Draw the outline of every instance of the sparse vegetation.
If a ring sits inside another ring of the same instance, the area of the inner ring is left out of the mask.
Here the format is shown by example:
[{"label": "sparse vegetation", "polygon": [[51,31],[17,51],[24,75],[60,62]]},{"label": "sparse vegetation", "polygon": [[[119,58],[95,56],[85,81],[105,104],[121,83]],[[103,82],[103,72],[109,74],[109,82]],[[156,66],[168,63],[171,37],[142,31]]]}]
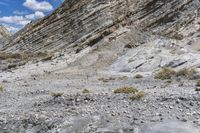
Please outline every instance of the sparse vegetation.
[{"label": "sparse vegetation", "polygon": [[185,68],[184,69],[180,69],[180,70],[176,72],[176,76],[179,77],[185,77],[192,78],[194,75],[195,74],[197,73],[197,70],[194,68],[189,69]]},{"label": "sparse vegetation", "polygon": [[104,82],[104,83],[108,82],[112,80],[115,80],[115,78],[111,77],[107,78],[100,78],[97,80]]},{"label": "sparse vegetation", "polygon": [[143,78],[143,75],[139,74],[138,74],[134,76],[135,79],[139,79]]},{"label": "sparse vegetation", "polygon": [[137,89],[133,87],[123,87],[121,88],[116,89],[115,88],[114,93],[121,93],[130,94],[134,94],[138,92],[138,89]]},{"label": "sparse vegetation", "polygon": [[62,92],[51,92],[50,95],[54,98],[62,97],[64,93]]},{"label": "sparse vegetation", "polygon": [[26,64],[29,61],[37,62],[38,61],[46,61],[51,60],[53,55],[52,53],[48,53],[47,51],[34,53],[32,52],[28,52],[14,53],[8,52],[8,53],[0,51],[0,60],[2,60],[7,63],[8,63],[8,65],[7,69],[15,68],[15,67]]},{"label": "sparse vegetation", "polygon": [[0,92],[2,92],[4,90],[2,85],[1,87],[0,85]]},{"label": "sparse vegetation", "polygon": [[165,83],[167,84],[171,84],[172,82],[172,80],[166,80]]},{"label": "sparse vegetation", "polygon": [[156,74],[154,78],[157,79],[166,80],[167,79],[171,79],[175,74],[176,76],[176,73],[172,68],[166,67],[164,68],[163,68],[157,73]]},{"label": "sparse vegetation", "polygon": [[138,47],[140,45],[130,43],[128,44],[127,44],[123,47],[125,48],[129,48],[129,49]]},{"label": "sparse vegetation", "polygon": [[200,87],[200,80],[198,80],[196,84],[197,87]]},{"label": "sparse vegetation", "polygon": [[192,78],[197,72],[198,71],[194,68],[187,68],[181,69],[177,71],[176,71],[172,68],[168,67],[164,67],[166,68],[162,68],[158,73],[156,73],[154,78],[157,79],[165,80],[172,79],[172,77],[179,77]]},{"label": "sparse vegetation", "polygon": [[1,60],[12,59],[21,59],[22,58],[21,54],[17,53],[10,53],[0,52],[0,58]]},{"label": "sparse vegetation", "polygon": [[200,88],[198,86],[195,90],[195,91],[200,92]]},{"label": "sparse vegetation", "polygon": [[40,52],[36,53],[36,56],[39,57],[45,57],[49,55],[47,51],[43,51],[45,52]]},{"label": "sparse vegetation", "polygon": [[145,92],[141,91],[139,92],[138,92],[134,95],[129,98],[132,100],[138,100],[144,97],[145,96]]},{"label": "sparse vegetation", "polygon": [[123,76],[118,78],[120,80],[125,80],[129,78],[127,76]]},{"label": "sparse vegetation", "polygon": [[85,89],[81,92],[84,94],[89,94],[91,92],[87,89]]},{"label": "sparse vegetation", "polygon": [[42,52],[33,53],[29,52],[15,53],[10,53],[12,52],[8,53],[0,51],[0,60],[9,60],[13,59],[18,60],[28,60],[41,58],[42,59],[50,56],[51,54],[46,51]]}]

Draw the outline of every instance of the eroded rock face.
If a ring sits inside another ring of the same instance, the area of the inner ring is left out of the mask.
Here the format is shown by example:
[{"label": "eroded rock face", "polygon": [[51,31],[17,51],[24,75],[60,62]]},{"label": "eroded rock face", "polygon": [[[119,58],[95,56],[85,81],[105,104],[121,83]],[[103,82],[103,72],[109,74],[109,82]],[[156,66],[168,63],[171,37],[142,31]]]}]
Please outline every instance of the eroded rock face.
[{"label": "eroded rock face", "polygon": [[0,48],[2,48],[5,43],[7,43],[10,36],[10,33],[8,32],[6,28],[0,25]]},{"label": "eroded rock face", "polygon": [[80,49],[84,48],[88,46],[92,46],[102,39],[106,36],[116,31],[119,27],[124,26],[133,26],[145,31],[149,31],[156,34],[178,39],[181,39],[186,36],[189,36],[199,30],[200,2],[199,0],[129,0],[65,0],[61,7],[59,8],[53,13],[45,18],[29,24],[23,29],[13,36],[12,40],[4,46],[4,50],[10,51],[15,50],[20,50],[18,51],[27,50],[35,51],[44,50],[54,50],[72,47],[75,49]]}]

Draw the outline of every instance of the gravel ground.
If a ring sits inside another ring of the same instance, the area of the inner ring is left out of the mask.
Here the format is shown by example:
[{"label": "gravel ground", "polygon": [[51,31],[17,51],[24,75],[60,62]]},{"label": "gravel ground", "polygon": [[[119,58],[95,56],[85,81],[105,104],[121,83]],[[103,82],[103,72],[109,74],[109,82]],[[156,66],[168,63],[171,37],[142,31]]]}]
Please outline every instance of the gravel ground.
[{"label": "gravel ground", "polygon": [[[119,36],[119,41],[109,43],[105,41],[97,48],[88,48],[77,54],[70,53],[46,62],[39,62],[35,64],[30,62],[23,66],[20,66],[15,69],[0,72],[0,85],[2,86],[0,93],[0,132],[11,133],[199,133],[200,119],[200,112],[199,108],[200,104],[200,95],[196,90],[196,80],[180,79],[173,79],[172,82],[153,79],[155,70],[160,69],[161,66],[157,66],[156,58],[148,57],[153,54],[147,51],[156,51],[157,47],[150,46],[151,41],[147,44],[134,49],[130,49],[127,55],[123,42],[128,42]],[[114,90],[121,87],[134,87],[146,94],[141,99],[135,100],[129,99],[134,94],[115,94]],[[186,56],[179,57],[188,61],[183,66],[195,66],[200,63],[198,58],[199,53],[192,50],[181,54]],[[161,49],[161,56],[171,57],[169,62],[173,61],[172,65],[177,63],[182,67],[182,63],[176,60],[177,55],[170,56],[166,55],[171,49],[167,49],[163,46],[157,50]],[[146,54],[141,54],[140,58],[128,60],[136,49],[141,49],[147,52]],[[112,64],[117,65],[113,68],[123,68],[130,67],[131,71],[113,71]],[[142,73],[144,77],[140,79],[133,78],[137,72]],[[132,70],[135,64],[144,67],[145,69]],[[89,90],[90,94],[84,94],[83,91],[85,89]],[[164,64],[168,64],[168,60],[163,58]],[[140,61],[146,61],[145,65]],[[148,61],[154,62],[149,64]]]},{"label": "gravel ground", "polygon": [[[11,133],[20,132],[35,133],[39,132],[44,133],[48,132],[51,133],[57,132],[62,133],[94,133],[131,133],[135,132],[142,133],[168,133],[172,131],[187,133],[198,133],[198,129],[194,128],[200,126],[200,113],[199,109],[200,103],[200,96],[195,90],[195,80],[182,79],[179,81],[174,80],[171,84],[164,81],[156,80],[151,77],[145,77],[141,79],[134,79],[130,74],[129,76],[105,74],[106,73],[88,71],[84,70],[75,73],[67,71],[47,73],[27,76],[26,78],[22,77],[18,77],[9,81],[2,81],[3,90],[0,94],[0,126],[1,132],[7,132]],[[116,94],[112,91],[123,86],[131,87],[135,87],[139,90],[145,92],[145,96],[141,99],[132,101],[129,97],[133,94]],[[82,91],[87,88],[90,92],[89,94],[83,94]],[[108,81],[102,81],[101,78],[108,79]],[[60,94],[62,96],[56,96],[53,94]]]}]

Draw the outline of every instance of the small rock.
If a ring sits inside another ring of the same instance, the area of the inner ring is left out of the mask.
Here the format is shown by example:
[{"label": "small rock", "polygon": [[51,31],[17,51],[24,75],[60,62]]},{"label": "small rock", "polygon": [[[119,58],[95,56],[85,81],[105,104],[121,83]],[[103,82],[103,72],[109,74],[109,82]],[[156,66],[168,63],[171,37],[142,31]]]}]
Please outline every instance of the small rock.
[{"label": "small rock", "polygon": [[187,119],[183,118],[182,119],[181,121],[186,122],[187,122]]}]

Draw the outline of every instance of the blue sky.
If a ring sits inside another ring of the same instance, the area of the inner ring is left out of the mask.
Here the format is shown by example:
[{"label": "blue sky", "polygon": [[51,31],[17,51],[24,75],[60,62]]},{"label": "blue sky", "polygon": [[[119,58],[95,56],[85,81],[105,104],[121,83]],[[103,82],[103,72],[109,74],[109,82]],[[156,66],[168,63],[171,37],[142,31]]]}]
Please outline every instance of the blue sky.
[{"label": "blue sky", "polygon": [[64,0],[0,0],[0,25],[4,25],[10,32],[15,33],[31,21],[33,21],[43,17],[47,15],[56,9]]}]

